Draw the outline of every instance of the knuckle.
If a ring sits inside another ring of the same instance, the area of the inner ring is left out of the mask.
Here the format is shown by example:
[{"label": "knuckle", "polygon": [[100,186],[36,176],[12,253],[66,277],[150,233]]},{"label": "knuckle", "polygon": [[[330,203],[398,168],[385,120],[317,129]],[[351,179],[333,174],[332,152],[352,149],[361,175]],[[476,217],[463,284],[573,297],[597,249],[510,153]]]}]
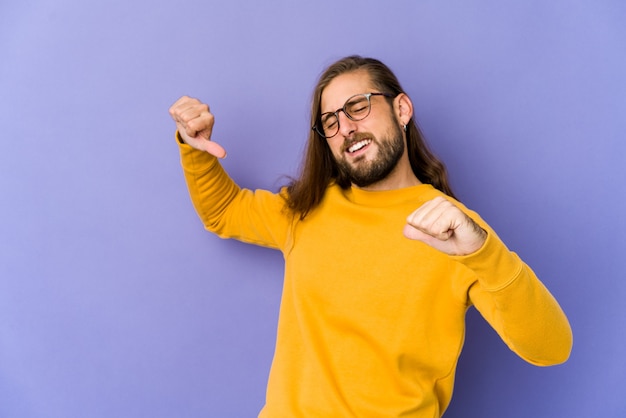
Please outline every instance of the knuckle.
[{"label": "knuckle", "polygon": [[186,126],[188,125],[190,121],[188,116],[187,116],[183,113],[178,113],[176,116],[177,120],[182,124]]},{"label": "knuckle", "polygon": [[201,130],[201,123],[197,120],[199,119],[191,119],[193,120],[186,121],[186,124],[187,128],[192,130],[197,131]]}]

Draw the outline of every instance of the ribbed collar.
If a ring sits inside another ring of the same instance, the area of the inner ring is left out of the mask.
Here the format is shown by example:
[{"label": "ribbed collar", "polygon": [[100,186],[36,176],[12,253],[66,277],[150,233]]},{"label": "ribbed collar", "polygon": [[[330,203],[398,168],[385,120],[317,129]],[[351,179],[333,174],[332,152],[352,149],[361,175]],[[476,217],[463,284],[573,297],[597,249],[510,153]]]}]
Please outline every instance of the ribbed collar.
[{"label": "ribbed collar", "polygon": [[429,184],[422,184],[405,188],[381,191],[368,191],[353,187],[343,192],[347,199],[352,202],[359,205],[374,207],[381,207],[392,206],[416,199],[416,197],[433,191],[433,186]]}]

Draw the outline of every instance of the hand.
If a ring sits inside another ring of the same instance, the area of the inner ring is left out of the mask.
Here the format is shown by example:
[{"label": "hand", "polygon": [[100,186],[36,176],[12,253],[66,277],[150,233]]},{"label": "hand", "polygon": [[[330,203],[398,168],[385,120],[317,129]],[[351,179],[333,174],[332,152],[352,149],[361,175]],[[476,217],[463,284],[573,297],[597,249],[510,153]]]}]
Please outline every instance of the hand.
[{"label": "hand", "polygon": [[183,96],[174,103],[169,109],[169,113],[176,123],[177,129],[180,136],[185,143],[197,149],[205,151],[219,158],[223,158],[227,155],[223,147],[211,140],[211,136],[214,123],[214,116],[210,112],[209,106],[194,98]]},{"label": "hand", "polygon": [[487,237],[487,232],[451,202],[443,197],[438,197],[425,203],[407,217],[407,224],[404,228],[404,234],[407,238],[421,241],[446,254],[460,256],[472,254],[481,248]]}]

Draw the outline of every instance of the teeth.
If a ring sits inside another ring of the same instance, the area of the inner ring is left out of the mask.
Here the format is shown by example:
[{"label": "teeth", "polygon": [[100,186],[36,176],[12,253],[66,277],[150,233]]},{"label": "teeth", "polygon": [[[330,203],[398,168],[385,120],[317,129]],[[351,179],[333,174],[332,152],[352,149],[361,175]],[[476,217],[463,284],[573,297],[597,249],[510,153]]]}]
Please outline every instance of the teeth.
[{"label": "teeth", "polygon": [[357,151],[361,149],[367,145],[372,141],[370,140],[363,140],[354,144],[348,148],[348,152],[352,153]]}]

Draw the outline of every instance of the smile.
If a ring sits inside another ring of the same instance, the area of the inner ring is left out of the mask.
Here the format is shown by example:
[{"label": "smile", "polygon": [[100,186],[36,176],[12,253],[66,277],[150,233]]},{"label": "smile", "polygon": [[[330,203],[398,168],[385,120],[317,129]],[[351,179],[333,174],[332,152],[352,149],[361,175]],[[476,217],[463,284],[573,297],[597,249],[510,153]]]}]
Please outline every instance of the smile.
[{"label": "smile", "polygon": [[373,141],[370,139],[366,139],[357,142],[351,145],[347,150],[349,153],[353,153],[363,148],[371,143]]}]

